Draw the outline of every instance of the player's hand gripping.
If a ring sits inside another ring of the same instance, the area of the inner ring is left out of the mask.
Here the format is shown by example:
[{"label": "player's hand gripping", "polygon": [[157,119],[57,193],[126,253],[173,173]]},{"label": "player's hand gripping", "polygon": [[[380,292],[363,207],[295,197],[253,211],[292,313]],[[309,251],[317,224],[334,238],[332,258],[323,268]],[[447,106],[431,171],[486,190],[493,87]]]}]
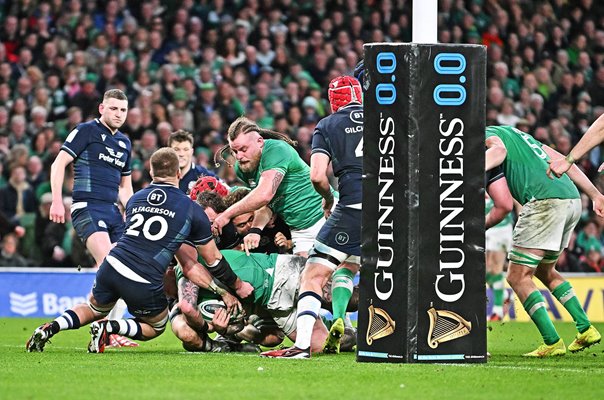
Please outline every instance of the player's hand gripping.
[{"label": "player's hand gripping", "polygon": [[224,212],[216,217],[212,225],[212,230],[214,234],[214,235],[218,235],[222,234],[222,228],[230,222],[230,219],[224,215]]},{"label": "player's hand gripping", "polygon": [[235,286],[236,294],[242,299],[243,299],[251,295],[254,289],[252,285],[250,283],[237,279]]},{"label": "player's hand gripping", "polygon": [[289,249],[289,245],[288,240],[285,235],[281,232],[278,232],[275,236],[274,241],[275,245],[281,249],[285,251]]},{"label": "player's hand gripping", "polygon": [[232,295],[227,291],[225,291],[221,296],[224,303],[229,314],[237,314],[241,312],[242,307],[240,303],[236,297]]},{"label": "player's hand gripping", "polygon": [[549,166],[546,172],[547,176],[551,179],[553,179],[551,175],[552,173],[555,177],[559,178],[571,168],[573,164],[566,158],[559,158],[554,160],[555,159],[548,160]]},{"label": "player's hand gripping", "polygon": [[226,334],[229,321],[231,313],[226,310],[222,308],[217,308],[214,314],[212,321],[212,326],[214,331],[222,335]]}]

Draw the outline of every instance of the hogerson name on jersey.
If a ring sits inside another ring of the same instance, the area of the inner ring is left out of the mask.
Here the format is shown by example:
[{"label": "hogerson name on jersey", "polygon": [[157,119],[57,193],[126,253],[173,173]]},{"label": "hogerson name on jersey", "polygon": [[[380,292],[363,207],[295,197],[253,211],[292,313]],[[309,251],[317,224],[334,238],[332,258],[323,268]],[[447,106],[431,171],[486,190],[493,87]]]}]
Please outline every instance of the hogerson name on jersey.
[{"label": "hogerson name on jersey", "polygon": [[118,191],[122,176],[130,175],[131,143],[127,136],[118,131],[114,134],[97,119],[79,125],[70,133],[61,149],[75,158],[74,167],[75,172],[74,181],[73,198],[74,202],[91,201],[107,203],[115,203],[118,198]]},{"label": "hogerson name on jersey", "polygon": [[167,184],[153,184],[134,194],[128,202],[126,212],[126,229],[124,234],[117,244],[110,252],[108,257],[112,257],[141,277],[154,285],[162,285],[163,275],[174,254],[183,242],[187,242],[193,245],[203,245],[212,240],[211,225],[205,213],[201,207],[190,199],[177,187]]}]

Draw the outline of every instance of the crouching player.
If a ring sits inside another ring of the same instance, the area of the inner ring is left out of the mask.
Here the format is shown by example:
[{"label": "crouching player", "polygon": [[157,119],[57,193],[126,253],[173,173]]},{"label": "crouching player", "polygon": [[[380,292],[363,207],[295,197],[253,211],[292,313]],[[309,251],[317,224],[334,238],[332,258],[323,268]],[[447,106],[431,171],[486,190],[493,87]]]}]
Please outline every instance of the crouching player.
[{"label": "crouching player", "polygon": [[[91,322],[91,339],[87,350],[92,353],[103,353],[110,333],[116,333],[137,340],[149,340],[163,334],[168,318],[168,308],[163,286],[163,276],[174,254],[185,241],[196,246],[199,254],[208,266],[221,271],[222,281],[234,289],[240,297],[244,298],[251,294],[253,288],[236,277],[212,240],[209,220],[200,206],[189,199],[178,187],[180,175],[178,157],[172,148],[162,148],[151,155],[151,168],[152,184],[131,197],[126,208],[126,230],[100,266],[88,302],[76,305],[54,320],[37,328],[27,342],[26,347],[29,352],[41,352],[49,339],[62,330],[77,329]],[[104,318],[121,296],[135,319],[105,320],[93,322]],[[183,270],[186,276],[198,285],[208,285],[212,277],[206,269],[189,265]],[[240,307],[238,301],[230,301],[229,310]]]},{"label": "crouching player", "polygon": [[[253,298],[243,304],[250,316],[253,309],[255,313],[262,310],[273,319],[278,330],[273,330],[269,333],[252,332],[247,328],[247,334],[241,335],[242,323],[236,328],[232,326],[228,327],[230,315],[221,311],[215,314],[211,326],[221,334],[251,341],[259,344],[271,346],[279,344],[283,338],[281,332],[292,340],[296,340],[296,303],[301,273],[307,260],[302,256],[252,253],[248,256],[243,252],[232,250],[221,250],[222,256],[227,260],[233,271],[242,281],[250,283],[254,287]],[[204,331],[200,332],[199,325],[203,325],[203,318],[198,306],[208,299],[216,298],[221,289],[216,289],[216,282],[212,283],[213,293],[206,290],[210,285],[201,286],[201,291],[195,284],[184,277],[178,266],[175,270],[178,284],[179,301],[177,307],[171,311],[171,322],[174,333],[183,343],[183,347],[189,351],[212,351],[213,344],[204,339]],[[313,340],[310,347],[317,352],[322,350],[328,331],[321,319],[317,319],[313,328]],[[190,257],[195,257],[195,253],[189,253],[185,260],[181,250],[178,255],[179,264],[186,265],[191,262]]]}]

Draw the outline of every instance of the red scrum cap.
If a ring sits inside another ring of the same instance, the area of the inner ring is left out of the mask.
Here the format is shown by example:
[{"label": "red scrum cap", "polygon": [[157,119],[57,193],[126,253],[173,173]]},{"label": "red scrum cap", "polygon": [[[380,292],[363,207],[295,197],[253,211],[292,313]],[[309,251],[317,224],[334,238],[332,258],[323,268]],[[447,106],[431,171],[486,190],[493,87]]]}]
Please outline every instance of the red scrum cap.
[{"label": "red scrum cap", "polygon": [[228,189],[219,181],[215,177],[211,176],[203,176],[199,177],[194,186],[191,188],[189,196],[194,201],[196,201],[199,194],[205,191],[212,191],[216,192],[219,196],[223,197],[228,194]]},{"label": "red scrum cap", "polygon": [[340,76],[335,78],[329,83],[328,96],[332,112],[336,112],[340,108],[346,106],[351,103],[355,103],[362,104],[362,89],[358,80],[350,76]]}]

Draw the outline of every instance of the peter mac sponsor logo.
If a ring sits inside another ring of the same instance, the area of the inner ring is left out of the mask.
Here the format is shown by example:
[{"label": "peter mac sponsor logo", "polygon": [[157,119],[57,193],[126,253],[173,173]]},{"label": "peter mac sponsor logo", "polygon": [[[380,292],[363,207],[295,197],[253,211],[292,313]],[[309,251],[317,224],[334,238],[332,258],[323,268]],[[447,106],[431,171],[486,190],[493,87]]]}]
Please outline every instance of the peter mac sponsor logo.
[{"label": "peter mac sponsor logo", "polygon": [[14,313],[23,316],[27,316],[37,312],[38,311],[37,300],[37,293],[35,292],[30,293],[26,294],[21,294],[13,292],[9,292],[10,306],[10,310]]},{"label": "peter mac sponsor logo", "polygon": [[109,155],[100,152],[98,157],[100,161],[101,160],[114,164],[122,169],[125,165],[125,161],[120,160],[124,154],[124,152],[117,151],[117,152],[113,149],[109,147],[105,146],[106,150],[108,151]]}]

